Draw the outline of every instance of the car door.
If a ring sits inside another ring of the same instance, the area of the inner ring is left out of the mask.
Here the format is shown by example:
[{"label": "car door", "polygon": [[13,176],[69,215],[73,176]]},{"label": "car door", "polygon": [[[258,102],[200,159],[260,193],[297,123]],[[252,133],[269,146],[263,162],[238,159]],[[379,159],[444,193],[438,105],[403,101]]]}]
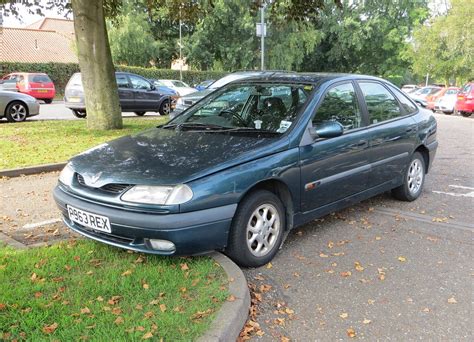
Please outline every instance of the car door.
[{"label": "car door", "polygon": [[153,88],[150,82],[143,78],[135,75],[129,75],[132,86],[134,93],[134,111],[142,110],[147,111],[153,110],[154,111],[158,110],[158,99],[160,95],[157,92],[153,91]]},{"label": "car door", "polygon": [[133,109],[134,103],[134,94],[128,76],[125,74],[121,74],[117,73],[116,78],[118,89],[120,104],[122,108],[122,111],[128,111]]},{"label": "car door", "polygon": [[366,189],[369,171],[368,140],[365,128],[367,121],[361,110],[354,85],[350,80],[335,85],[327,90],[316,111],[310,123],[315,128],[328,121],[337,121],[345,128],[342,136],[326,139],[316,138],[300,148],[301,185],[302,193],[301,207],[303,212],[307,212],[347,198]]},{"label": "car door", "polygon": [[415,148],[417,132],[417,125],[411,114],[418,112],[417,106],[403,94],[393,87],[372,80],[358,82],[364,100],[363,109],[367,111],[369,122],[368,132],[370,137],[369,139],[371,171],[369,186],[372,187],[386,185],[392,182],[396,185],[398,180],[400,180]]}]

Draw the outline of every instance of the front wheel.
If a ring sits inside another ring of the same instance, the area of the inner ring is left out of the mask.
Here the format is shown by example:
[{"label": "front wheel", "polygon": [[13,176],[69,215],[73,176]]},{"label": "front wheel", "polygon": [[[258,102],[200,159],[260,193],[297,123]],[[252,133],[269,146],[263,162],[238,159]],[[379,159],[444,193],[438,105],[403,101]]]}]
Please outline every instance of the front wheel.
[{"label": "front wheel", "polygon": [[159,113],[162,115],[169,115],[171,111],[171,106],[170,101],[166,100],[165,101],[164,100],[160,106],[159,111]]},{"label": "front wheel", "polygon": [[260,190],[251,194],[240,203],[232,223],[229,239],[229,243],[225,253],[238,264],[245,267],[258,267],[266,264],[273,259],[281,245],[286,224],[284,207],[280,199],[274,193],[264,190]]},{"label": "front wheel", "polygon": [[86,111],[74,110],[72,110],[73,115],[77,117],[78,118],[86,118],[87,114]]},{"label": "front wheel", "polygon": [[420,152],[415,152],[405,173],[404,182],[402,185],[392,190],[392,195],[396,198],[403,201],[413,201],[417,199],[420,195],[423,189],[426,171],[426,167],[425,162],[423,157]]}]

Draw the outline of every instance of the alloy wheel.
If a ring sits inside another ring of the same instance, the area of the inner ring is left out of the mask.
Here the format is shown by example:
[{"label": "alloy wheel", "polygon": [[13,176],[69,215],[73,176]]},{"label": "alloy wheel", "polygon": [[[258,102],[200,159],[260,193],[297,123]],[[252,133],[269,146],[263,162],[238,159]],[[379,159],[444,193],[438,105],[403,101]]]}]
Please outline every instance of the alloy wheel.
[{"label": "alloy wheel", "polygon": [[414,195],[418,193],[421,188],[423,181],[424,174],[423,165],[421,161],[417,159],[414,159],[410,165],[407,176],[408,189],[409,189],[410,194]]},{"label": "alloy wheel", "polygon": [[18,104],[14,104],[10,109],[10,115],[13,120],[17,122],[19,122],[24,121],[27,115],[27,111],[25,106],[21,104],[17,103]]},{"label": "alloy wheel", "polygon": [[278,239],[281,228],[281,221],[277,208],[271,204],[262,204],[251,215],[247,225],[247,246],[252,254],[258,257],[262,257],[268,254],[273,248]]}]

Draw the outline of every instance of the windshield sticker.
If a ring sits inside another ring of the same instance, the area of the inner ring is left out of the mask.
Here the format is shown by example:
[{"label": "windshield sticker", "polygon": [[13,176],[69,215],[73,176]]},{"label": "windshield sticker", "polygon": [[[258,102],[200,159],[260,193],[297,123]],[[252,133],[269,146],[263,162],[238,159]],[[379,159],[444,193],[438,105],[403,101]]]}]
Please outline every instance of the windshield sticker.
[{"label": "windshield sticker", "polygon": [[290,126],[291,126],[292,122],[284,120],[283,119],[280,123],[280,126],[278,130],[276,131],[279,133],[283,133],[287,131]]},{"label": "windshield sticker", "polygon": [[261,120],[256,120],[254,121],[255,127],[255,129],[261,129],[261,125],[263,121]]}]

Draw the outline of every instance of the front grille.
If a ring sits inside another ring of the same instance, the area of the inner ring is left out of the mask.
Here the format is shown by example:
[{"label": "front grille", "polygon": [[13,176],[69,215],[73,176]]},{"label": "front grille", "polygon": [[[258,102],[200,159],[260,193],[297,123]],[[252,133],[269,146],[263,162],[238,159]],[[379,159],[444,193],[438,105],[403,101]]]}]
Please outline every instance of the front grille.
[{"label": "front grille", "polygon": [[79,174],[77,174],[76,178],[78,183],[83,187],[94,190],[101,189],[99,190],[105,191],[111,193],[118,194],[123,192],[127,189],[131,187],[131,185],[130,184],[126,184],[110,183],[98,188],[91,187],[86,184],[83,176]]},{"label": "front grille", "polygon": [[184,104],[187,106],[189,106],[193,105],[194,102],[191,100],[184,100]]}]

